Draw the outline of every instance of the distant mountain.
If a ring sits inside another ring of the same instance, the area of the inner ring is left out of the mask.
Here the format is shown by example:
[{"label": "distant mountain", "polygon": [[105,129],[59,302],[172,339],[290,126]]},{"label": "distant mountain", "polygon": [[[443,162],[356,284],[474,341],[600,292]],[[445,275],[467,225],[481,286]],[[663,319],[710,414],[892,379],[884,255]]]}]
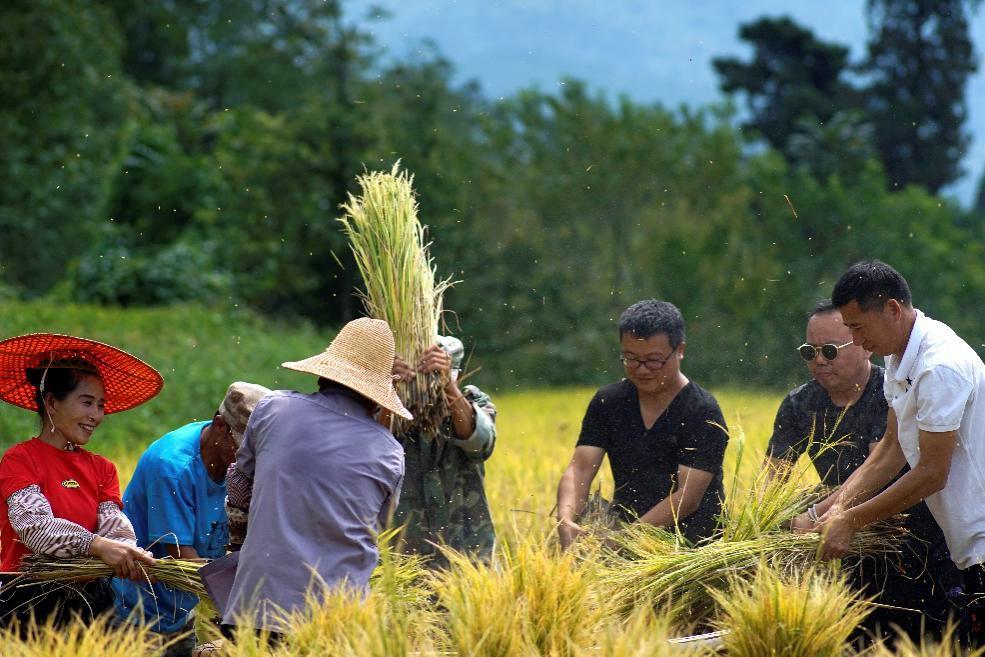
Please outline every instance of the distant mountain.
[{"label": "distant mountain", "polygon": [[[711,0],[699,3],[680,0],[615,0],[608,2],[577,0],[350,0],[346,6],[351,17],[365,17],[379,6],[389,17],[361,23],[393,57],[401,57],[419,49],[429,40],[454,65],[460,80],[476,79],[488,97],[496,98],[533,85],[545,90],[556,87],[564,76],[576,77],[612,95],[624,93],[636,100],[674,107],[682,103],[700,105],[722,100],[710,62],[714,56],[746,52],[736,36],[739,24],[763,15],[789,15],[824,38],[849,45],[856,60],[864,54],[866,34],[863,0],[828,0],[824,2],[791,2],[787,0]],[[980,71],[968,88],[969,126],[974,139],[964,165],[970,174],[947,191],[966,205],[971,205],[985,166],[985,72]],[[985,48],[985,11],[979,11],[973,21],[973,37],[981,57]]]}]

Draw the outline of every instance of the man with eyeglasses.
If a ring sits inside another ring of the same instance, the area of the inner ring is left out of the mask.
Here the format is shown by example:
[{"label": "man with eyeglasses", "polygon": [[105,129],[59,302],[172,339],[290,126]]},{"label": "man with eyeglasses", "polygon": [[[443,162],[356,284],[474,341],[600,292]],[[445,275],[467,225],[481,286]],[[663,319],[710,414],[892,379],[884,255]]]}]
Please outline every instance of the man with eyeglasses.
[{"label": "man with eyeglasses", "polygon": [[[806,331],[806,342],[797,348],[812,377],[810,381],[792,390],[783,400],[776,415],[773,433],[768,444],[765,465],[773,476],[787,477],[799,457],[806,452],[823,485],[831,487],[841,486],[864,461],[886,430],[887,405],[883,392],[883,369],[870,363],[871,352],[852,342],[851,332],[829,299],[818,303],[809,316]],[[939,635],[948,616],[956,607],[949,602],[948,595],[959,593],[960,579],[952,563],[941,531],[924,503],[919,503],[907,511],[906,528],[909,532],[897,559],[870,558],[846,561],[845,565],[853,585],[866,596],[875,596],[881,606],[872,609],[866,623],[867,629],[877,635],[892,636],[894,623],[917,642],[923,632]],[[923,614],[907,610],[920,609]]]},{"label": "man with eyeglasses", "polygon": [[586,507],[592,482],[607,454],[616,487],[611,510],[620,521],[646,523],[679,531],[694,544],[714,535],[723,498],[722,465],[728,437],[723,415],[715,398],[680,372],[685,350],[685,322],[679,310],[667,301],[643,300],[629,307],[619,319],[619,335],[625,379],[598,389],[586,412],[574,455],[558,486],[558,527],[561,546],[567,549],[584,530],[576,522]]},{"label": "man with eyeglasses", "polygon": [[[250,415],[258,402],[270,391],[266,387],[244,382],[236,382],[231,385],[211,420],[190,423],[159,438],[142,454],[123,496],[124,512],[133,525],[138,545],[152,552],[155,558],[212,559],[224,556],[229,533],[225,505],[227,468],[233,463]],[[176,639],[164,653],[165,657],[185,657],[191,655],[195,643],[193,610],[199,599],[159,582],[152,585],[114,578],[113,585],[116,624],[141,623],[167,641]]]}]

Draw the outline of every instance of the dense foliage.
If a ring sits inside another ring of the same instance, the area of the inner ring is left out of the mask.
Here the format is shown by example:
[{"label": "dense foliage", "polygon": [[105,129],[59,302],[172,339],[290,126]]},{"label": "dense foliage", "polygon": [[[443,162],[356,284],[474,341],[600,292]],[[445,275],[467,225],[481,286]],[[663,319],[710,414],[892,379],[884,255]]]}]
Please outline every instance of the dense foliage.
[{"label": "dense foliage", "polygon": [[[619,373],[614,321],[625,305],[647,296],[677,302],[689,320],[686,371],[701,382],[783,386],[804,376],[793,349],[803,340],[802,313],[829,290],[843,267],[859,258],[879,257],[895,264],[910,279],[920,308],[951,324],[977,347],[985,343],[985,232],[980,218],[915,186],[892,186],[865,118],[843,110],[838,71],[827,78],[822,121],[783,127],[791,137],[775,150],[758,146],[738,131],[730,108],[671,109],[598,95],[572,79],[555,92],[527,91],[493,102],[473,84],[455,84],[448,63],[426,47],[406,61],[383,58],[365,30],[366,21],[350,19],[336,0],[244,0],[135,3],[112,0],[18,1],[0,7],[0,144],[5,154],[0,169],[0,298],[47,296],[56,300],[132,306],[195,301],[222,315],[238,307],[330,328],[358,314],[358,273],[336,219],[344,196],[364,169],[389,169],[397,158],[415,177],[423,221],[429,225],[439,275],[463,280],[446,297],[449,328],[476,349],[471,362],[487,385],[596,383]],[[787,36],[805,52],[822,55],[839,71],[844,55],[788,24]],[[790,80],[813,72],[788,68]]]}]

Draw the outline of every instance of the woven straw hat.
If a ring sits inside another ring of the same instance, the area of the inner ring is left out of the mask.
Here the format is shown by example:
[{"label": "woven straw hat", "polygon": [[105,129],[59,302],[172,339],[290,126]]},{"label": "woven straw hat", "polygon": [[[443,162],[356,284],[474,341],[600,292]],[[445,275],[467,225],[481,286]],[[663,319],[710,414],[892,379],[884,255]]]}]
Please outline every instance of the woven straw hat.
[{"label": "woven straw hat", "polygon": [[105,413],[110,414],[130,409],[147,401],[159,393],[164,383],[160,374],[152,367],[138,358],[112,346],[89,339],[50,333],[36,333],[9,338],[0,342],[0,399],[25,409],[37,411],[36,388],[28,379],[28,370],[41,370],[48,368],[78,367],[84,362],[81,369],[95,368],[102,380],[105,391]]},{"label": "woven straw hat", "polygon": [[395,349],[394,340],[391,329],[385,321],[361,317],[346,324],[324,352],[300,361],[282,363],[282,367],[326,378],[356,391],[381,406],[408,420],[414,419],[412,414],[404,407],[393,386],[392,371]]}]

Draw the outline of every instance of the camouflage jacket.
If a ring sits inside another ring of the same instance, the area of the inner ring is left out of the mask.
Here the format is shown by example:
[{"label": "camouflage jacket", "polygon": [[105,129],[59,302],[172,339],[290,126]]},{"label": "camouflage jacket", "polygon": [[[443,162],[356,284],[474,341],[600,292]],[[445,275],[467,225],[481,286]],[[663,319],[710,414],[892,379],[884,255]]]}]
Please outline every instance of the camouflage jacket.
[{"label": "camouflage jacket", "polygon": [[484,487],[484,462],[493,452],[496,434],[495,427],[496,410],[489,396],[474,386],[465,386],[462,393],[476,410],[476,429],[468,439],[460,439],[455,435],[451,420],[447,417],[437,435],[424,435],[414,432],[397,436],[405,450],[405,480],[393,521],[396,526],[404,526],[402,537],[403,550],[432,557],[433,565],[441,566],[445,561],[440,552],[433,544],[442,544],[485,560],[491,556],[495,540],[495,533]]}]

